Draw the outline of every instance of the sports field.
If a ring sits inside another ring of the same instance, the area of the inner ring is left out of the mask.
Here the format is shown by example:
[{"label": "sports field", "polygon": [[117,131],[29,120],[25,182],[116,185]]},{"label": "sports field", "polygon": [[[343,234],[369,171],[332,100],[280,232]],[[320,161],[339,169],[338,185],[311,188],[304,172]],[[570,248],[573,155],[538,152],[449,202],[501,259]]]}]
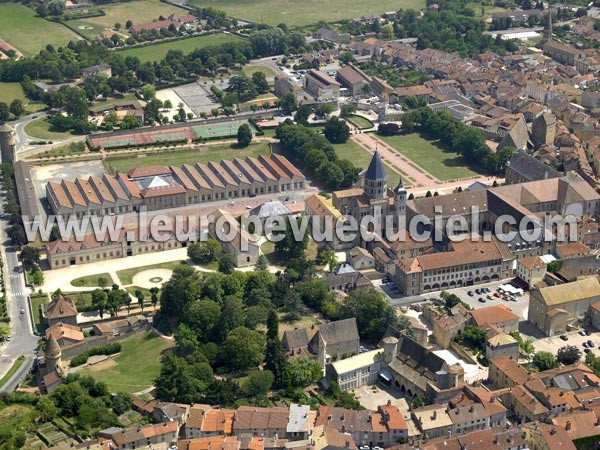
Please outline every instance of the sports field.
[{"label": "sports field", "polygon": [[[363,169],[367,168],[372,158],[372,154],[369,153],[352,140],[348,140],[346,143],[333,145],[336,153],[340,159],[346,159],[352,162],[354,166]],[[400,174],[385,163],[384,164],[388,178],[387,182],[389,186],[395,186],[400,178]],[[408,184],[405,181],[405,186]]]},{"label": "sports field", "polygon": [[243,149],[238,149],[232,146],[204,147],[193,149],[183,149],[180,151],[175,151],[156,153],[149,153],[137,158],[131,154],[127,157],[108,156],[104,159],[104,163],[108,170],[114,173],[114,171],[127,172],[133,168],[146,166],[159,165],[167,163],[174,166],[179,167],[185,164],[206,163],[210,161],[219,161],[225,159],[243,158],[250,156],[269,155],[271,151],[268,143],[264,142],[254,143]]},{"label": "sports field", "polygon": [[189,5],[200,7],[212,7],[226,11],[230,16],[258,23],[263,23],[275,26],[280,23],[285,23],[289,26],[299,26],[312,24],[320,21],[329,22],[379,14],[389,11],[396,11],[400,9],[412,9],[419,10],[425,6],[425,2],[421,0],[374,0],[367,2],[360,0],[334,0],[328,1],[314,0],[188,0]]},{"label": "sports field", "polygon": [[77,35],[66,27],[58,23],[54,23],[35,16],[35,12],[31,9],[21,4],[15,3],[0,3],[0,37],[18,49],[24,54],[29,56],[36,54],[47,45],[51,44],[56,47],[64,46],[71,40],[81,40],[81,37]]},{"label": "sports field", "polygon": [[187,39],[183,39],[152,45],[120,51],[120,53],[123,57],[132,56],[136,56],[143,62],[149,62],[160,61],[165,57],[169,50],[180,50],[185,54],[190,53],[196,49],[228,42],[238,41],[241,39],[233,35],[219,34],[211,34],[211,35],[192,37]]},{"label": "sports field", "polygon": [[416,133],[411,134],[394,136],[389,137],[379,136],[377,137],[393,147],[400,153],[404,155],[420,167],[432,175],[440,180],[447,180],[471,177],[479,175],[469,165],[464,162],[462,157],[453,152],[446,150],[436,141],[430,140],[423,137]]}]

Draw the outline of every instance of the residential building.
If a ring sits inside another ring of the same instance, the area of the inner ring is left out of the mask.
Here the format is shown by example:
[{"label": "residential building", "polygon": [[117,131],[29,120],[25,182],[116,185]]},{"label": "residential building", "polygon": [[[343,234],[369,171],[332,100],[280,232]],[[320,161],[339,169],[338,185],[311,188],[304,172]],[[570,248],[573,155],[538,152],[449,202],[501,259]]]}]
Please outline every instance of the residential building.
[{"label": "residential building", "polygon": [[362,247],[356,246],[346,252],[347,256],[347,260],[354,269],[358,270],[373,269],[375,266],[375,260],[373,256],[369,251]]},{"label": "residential building", "polygon": [[508,333],[512,331],[518,331],[519,316],[511,311],[506,307],[502,305],[495,305],[487,307],[474,309],[470,312],[474,323],[480,328],[485,329],[492,325],[503,332]]},{"label": "residential building", "polygon": [[373,286],[370,280],[362,273],[353,268],[350,264],[342,263],[331,272],[323,272],[319,274],[330,290],[347,293],[354,290],[366,290],[372,288]]},{"label": "residential building", "polygon": [[110,65],[106,64],[100,64],[92,66],[85,68],[83,68],[82,72],[82,76],[83,80],[100,75],[104,75],[107,78],[111,78],[112,74],[112,70]]},{"label": "residential building", "polygon": [[[218,210],[214,215],[214,222],[209,224],[209,231],[211,235],[221,246],[225,252],[232,256],[237,267],[245,267],[255,264],[260,254],[260,247],[256,239],[253,239],[248,231],[243,228],[238,221],[226,212],[222,210]],[[228,236],[228,240],[223,238]]]},{"label": "residential building", "polygon": [[276,436],[285,436],[287,431],[289,415],[289,410],[283,407],[265,408],[246,406],[241,406],[234,412],[233,427],[233,435],[249,434],[255,436],[273,437]]},{"label": "residential building", "polygon": [[511,336],[509,334],[494,330],[490,330],[486,333],[485,354],[488,361],[501,356],[507,357],[511,357],[515,359],[519,358],[519,343]]},{"label": "residential building", "polygon": [[345,390],[355,389],[364,385],[375,384],[378,379],[380,370],[385,368],[384,349],[378,349],[363,353],[344,359],[332,362],[327,368],[327,376],[338,383],[340,389]]},{"label": "residential building", "polygon": [[592,304],[600,302],[600,283],[596,277],[590,277],[569,283],[541,288],[535,288],[530,291],[530,298],[528,314],[528,321],[548,336],[553,336],[565,332],[569,323],[579,320],[585,320]]},{"label": "residential building", "polygon": [[411,411],[411,416],[415,424],[418,428],[424,438],[428,439],[432,439],[444,436],[450,436],[454,429],[454,425],[449,415],[447,405],[432,405],[415,409]]},{"label": "residential building", "polygon": [[352,96],[364,95],[369,88],[372,79],[360,69],[350,63],[349,65],[339,70],[336,74],[336,79],[343,86],[349,90]]},{"label": "residential building", "polygon": [[46,340],[49,340],[51,336],[57,341],[61,348],[84,341],[84,335],[79,326],[58,322],[46,329]]},{"label": "residential building", "polygon": [[312,95],[319,101],[336,101],[339,97],[340,83],[322,71],[310,69],[304,78],[304,87],[306,91]]},{"label": "residential building", "polygon": [[517,385],[524,385],[530,376],[529,372],[526,369],[519,365],[517,359],[505,356],[500,356],[491,360],[490,359],[489,372],[489,379],[493,387],[497,389],[507,388],[511,388]]},{"label": "residential building", "polygon": [[355,317],[342,320],[316,325],[310,327],[285,331],[282,338],[283,346],[290,356],[307,356],[318,361],[323,368],[330,363],[332,359],[341,359],[358,354],[360,345],[357,325]]},{"label": "residential building", "polygon": [[77,324],[77,315],[78,313],[77,308],[70,298],[60,295],[41,307],[44,309],[44,315],[47,320],[49,328],[60,323],[76,326]]},{"label": "residential building", "polygon": [[234,411],[232,410],[217,408],[213,408],[207,405],[197,404],[190,408],[188,419],[184,427],[183,433],[186,439],[202,437],[217,436],[221,435],[228,436],[233,433],[233,427]]},{"label": "residential building", "polygon": [[516,275],[527,284],[530,288],[543,280],[546,273],[547,265],[539,256],[530,256],[532,257],[527,257],[517,260],[517,264]]},{"label": "residential building", "polygon": [[563,428],[543,423],[536,422],[529,424],[523,424],[522,429],[526,436],[528,441],[530,450],[555,450],[559,449],[564,450],[576,450],[576,447],[570,438],[568,433]]},{"label": "residential building", "polygon": [[117,427],[110,428],[99,432],[99,437],[112,440],[115,445],[114,449],[123,450],[132,450],[154,445],[164,445],[168,446],[177,442],[179,427],[178,421],[171,421],[152,425],[138,426],[125,429]]},{"label": "residential building", "polygon": [[433,326],[433,331],[432,335],[436,343],[443,348],[448,348],[454,337],[462,333],[468,324],[471,318],[469,311],[461,304],[457,304],[449,310],[446,314],[440,315],[433,312],[429,314],[431,308],[426,308],[425,317],[429,316],[431,322]]},{"label": "residential building", "polygon": [[[523,183],[551,178],[557,178],[563,175],[560,172],[545,164],[522,150],[517,150],[512,155],[506,166],[505,176],[506,184],[516,184]],[[552,136],[552,143],[554,139]]]}]

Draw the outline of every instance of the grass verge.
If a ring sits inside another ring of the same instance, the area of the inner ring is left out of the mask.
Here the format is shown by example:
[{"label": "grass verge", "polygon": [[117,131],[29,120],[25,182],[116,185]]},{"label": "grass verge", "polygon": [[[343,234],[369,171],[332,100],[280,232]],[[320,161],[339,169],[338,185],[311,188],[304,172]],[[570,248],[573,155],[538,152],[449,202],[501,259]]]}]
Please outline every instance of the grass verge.
[{"label": "grass verge", "polygon": [[17,371],[21,366],[24,362],[24,357],[22,356],[17,359],[9,369],[7,373],[1,378],[0,379],[0,387],[3,387]]}]

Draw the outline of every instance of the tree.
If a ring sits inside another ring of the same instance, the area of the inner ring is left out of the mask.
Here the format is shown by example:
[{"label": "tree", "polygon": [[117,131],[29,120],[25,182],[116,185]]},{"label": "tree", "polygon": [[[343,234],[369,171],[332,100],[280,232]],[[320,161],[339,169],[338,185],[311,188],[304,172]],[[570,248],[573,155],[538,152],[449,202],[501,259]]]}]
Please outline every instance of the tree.
[{"label": "tree", "polygon": [[224,253],[219,259],[218,264],[218,268],[219,272],[226,274],[232,274],[235,269],[235,261],[232,255],[228,253]]},{"label": "tree", "polygon": [[380,123],[378,126],[378,133],[384,136],[391,136],[396,135],[400,133],[400,126],[395,123]]},{"label": "tree", "polygon": [[131,397],[128,393],[122,392],[118,392],[112,397],[111,403],[111,407],[114,413],[120,415],[124,413],[130,409],[131,405]]},{"label": "tree", "polygon": [[411,401],[411,407],[414,409],[423,407],[425,404],[425,399],[424,395],[420,392],[417,392],[413,397]]},{"label": "tree", "polygon": [[559,273],[564,263],[564,261],[560,260],[556,260],[550,262],[547,267],[548,272],[552,273],[553,274],[557,274]]},{"label": "tree", "polygon": [[172,109],[173,107],[172,102],[168,99],[163,102],[163,108],[168,109]]},{"label": "tree", "polygon": [[38,412],[40,422],[44,423],[49,422],[55,419],[59,415],[60,411],[50,396],[44,396],[40,397],[35,406],[36,411]]},{"label": "tree", "polygon": [[251,142],[253,136],[250,128],[248,124],[244,123],[239,126],[237,133],[237,144],[239,148],[244,148],[248,146]]},{"label": "tree", "polygon": [[558,362],[562,364],[567,365],[573,364],[579,361],[581,357],[581,350],[575,346],[564,346],[558,349],[556,358]]},{"label": "tree", "polygon": [[296,113],[294,116],[294,120],[296,123],[301,125],[308,126],[308,119],[310,115],[312,112],[312,108],[310,105],[306,104],[301,104],[303,105],[298,106]]},{"label": "tree", "polygon": [[324,130],[324,135],[331,143],[336,144],[345,143],[350,136],[350,130],[346,122],[336,117],[332,117],[326,124]]},{"label": "tree", "polygon": [[214,118],[218,117],[219,113],[219,108],[212,108],[211,111],[211,113]]},{"label": "tree", "polygon": [[143,313],[144,306],[143,302],[145,296],[143,291],[139,289],[137,289],[134,294],[137,300],[138,300],[138,304],[142,311]]},{"label": "tree", "polygon": [[329,103],[323,103],[318,107],[318,111],[319,115],[324,116],[329,116],[334,110],[333,105]]},{"label": "tree", "polygon": [[34,264],[38,264],[40,260],[40,249],[32,246],[26,245],[21,250],[21,256],[23,263],[24,267],[27,269],[31,268]]},{"label": "tree", "polygon": [[24,108],[22,100],[18,99],[14,99],[11,103],[9,108],[11,113],[18,118],[19,117],[24,113]]},{"label": "tree", "polygon": [[534,356],[532,361],[535,366],[541,371],[552,369],[558,367],[559,363],[558,362],[552,353],[544,351],[538,351]]},{"label": "tree", "polygon": [[464,330],[462,334],[455,337],[457,340],[470,348],[474,349],[483,350],[485,342],[485,330],[482,329],[475,325],[467,325]]},{"label": "tree", "polygon": [[329,267],[329,271],[332,272],[338,264],[338,261],[335,253],[332,249],[328,247],[321,251],[317,259],[318,264]]},{"label": "tree", "polygon": [[322,370],[319,363],[305,356],[301,356],[293,359],[287,363],[283,373],[283,382],[286,387],[300,388],[304,388],[319,381],[322,377]]},{"label": "tree", "polygon": [[131,20],[127,20],[125,26],[126,29],[128,29],[132,27],[133,26],[133,22]]},{"label": "tree", "polygon": [[158,303],[159,297],[158,298],[159,288],[157,287],[152,287],[150,290],[151,298],[151,302],[154,308],[155,310],[156,308],[156,304]]},{"label": "tree", "polygon": [[352,104],[346,104],[341,106],[340,111],[340,116],[345,118],[353,114],[356,110],[356,106]]},{"label": "tree", "polygon": [[198,264],[209,264],[215,261],[217,257],[221,252],[221,248],[216,240],[211,237],[204,242],[198,242],[190,244],[187,248],[187,254],[193,263]]},{"label": "tree", "polygon": [[394,31],[393,26],[393,25],[389,23],[384,25],[381,28],[381,32],[385,40],[386,39],[392,39]]},{"label": "tree", "polygon": [[0,121],[6,121],[9,119],[10,115],[10,110],[9,105],[3,102],[0,102]]},{"label": "tree", "polygon": [[103,313],[107,306],[108,295],[104,290],[100,289],[95,289],[92,293],[92,304],[99,312],[102,319]]},{"label": "tree", "polygon": [[49,15],[53,15],[54,16],[59,15],[63,13],[65,9],[65,1],[63,0],[50,0],[47,5],[48,13]]},{"label": "tree", "polygon": [[341,318],[356,318],[360,337],[373,342],[377,342],[380,340],[388,326],[396,321],[396,314],[394,309],[384,295],[374,289],[362,292],[353,291],[344,299],[340,309],[340,314]]},{"label": "tree", "polygon": [[252,74],[252,81],[254,84],[256,91],[261,94],[265,93],[269,91],[269,85],[263,72],[259,71]]},{"label": "tree", "polygon": [[257,398],[265,398],[272,386],[274,381],[274,374],[268,370],[255,370],[250,372],[242,387],[243,391],[247,396]]},{"label": "tree", "polygon": [[296,96],[293,93],[289,92],[285,94],[280,98],[280,107],[284,113],[288,115],[292,113],[292,112],[296,110],[298,105]]},{"label": "tree", "polygon": [[273,373],[278,384],[282,382],[283,373],[286,363],[286,358],[284,349],[281,341],[279,337],[279,321],[277,313],[274,309],[271,309],[268,316],[267,321],[266,352],[265,350],[265,369],[267,369]]},{"label": "tree", "polygon": [[229,369],[234,370],[247,370],[262,363],[264,358],[265,338],[260,332],[251,330],[242,326],[236,328],[229,332],[223,346],[224,362]]},{"label": "tree", "polygon": [[10,328],[8,325],[0,324],[0,341],[4,341],[10,334]]},{"label": "tree", "polygon": [[121,23],[117,22],[114,25],[114,29],[118,31],[121,27]]},{"label": "tree", "polygon": [[269,265],[267,259],[264,254],[261,254],[257,259],[256,265],[255,266],[255,270],[260,271],[265,271],[267,270]]},{"label": "tree", "polygon": [[[235,94],[239,102],[245,102],[257,96],[257,90],[254,82],[254,78],[250,79],[244,72],[240,72],[240,74],[230,77],[228,86],[226,89],[227,92]],[[225,104],[222,99],[223,106],[227,106]]]}]

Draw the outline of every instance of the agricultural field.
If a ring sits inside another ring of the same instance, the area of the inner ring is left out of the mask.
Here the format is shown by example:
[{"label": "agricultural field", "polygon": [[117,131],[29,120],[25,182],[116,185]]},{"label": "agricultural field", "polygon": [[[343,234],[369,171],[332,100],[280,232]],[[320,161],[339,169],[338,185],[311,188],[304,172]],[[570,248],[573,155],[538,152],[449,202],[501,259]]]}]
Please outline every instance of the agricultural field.
[{"label": "agricultural field", "polygon": [[400,9],[414,9],[419,10],[425,6],[425,2],[421,0],[373,0],[369,2],[358,0],[337,0],[326,2],[318,0],[307,0],[303,1],[291,0],[196,0],[189,0],[188,4],[199,7],[213,7],[225,11],[230,15],[237,18],[254,22],[268,24],[274,26],[280,23],[285,23],[289,26],[298,26],[309,25],[320,21],[329,22],[345,19],[359,18],[364,15],[380,14],[389,11],[396,11]]},{"label": "agricultural field", "polygon": [[[357,167],[361,169],[366,169],[369,165],[373,155],[365,150],[352,140],[348,140],[346,143],[333,145],[335,151],[339,158],[349,160]],[[387,180],[388,186],[396,186],[401,175],[391,167],[384,163],[388,178]]]},{"label": "agricultural field", "polygon": [[[81,40],[81,37],[77,35],[66,27],[58,23],[51,22],[36,16],[33,10],[21,4],[15,3],[0,3],[0,33],[3,39],[21,51],[24,55],[29,56],[34,55],[49,44],[55,47],[65,46],[69,41]],[[30,32],[35,29],[35,33]]]},{"label": "agricultural field", "polygon": [[126,157],[108,156],[104,159],[104,163],[108,170],[112,172],[118,171],[122,172],[126,172],[136,167],[140,167],[164,164],[166,158],[168,157],[169,164],[176,166],[182,166],[183,164],[206,163],[210,161],[218,161],[224,159],[232,159],[236,157],[243,158],[250,156],[268,155],[271,151],[267,142],[261,142],[259,143],[254,143],[244,149],[238,149],[233,146],[203,147],[192,149],[184,149],[180,151],[163,152],[159,153],[155,152],[136,158],[130,155]]},{"label": "agricultural field", "polygon": [[196,49],[228,42],[238,41],[241,39],[233,35],[217,34],[193,37],[192,38],[182,39],[142,47],[127,49],[119,52],[123,57],[132,56],[136,56],[143,62],[153,62],[162,60],[170,50],[180,50],[185,54],[190,53]]},{"label": "agricultural field", "polygon": [[148,332],[138,334],[125,341],[121,342],[122,349],[120,355],[116,357],[85,368],[79,371],[82,375],[90,375],[98,381],[105,382],[111,391],[115,392],[120,391],[132,393],[144,390],[152,385],[160,372],[162,354],[174,345],[174,341],[166,340]]},{"label": "agricultural field", "polygon": [[167,17],[173,13],[182,14],[187,14],[187,10],[156,0],[137,0],[133,1],[113,3],[101,5],[100,9],[106,14],[102,16],[84,19],[84,21],[104,28],[112,28],[117,21],[123,28],[129,19],[135,24],[150,22],[158,19],[159,16]]},{"label": "agricultural field", "polygon": [[421,168],[440,180],[448,180],[471,177],[479,175],[459,155],[446,149],[437,141],[428,139],[416,133],[411,134],[392,136],[388,137],[382,136],[377,137],[382,140],[394,148],[397,152],[402,154],[412,161]]}]

